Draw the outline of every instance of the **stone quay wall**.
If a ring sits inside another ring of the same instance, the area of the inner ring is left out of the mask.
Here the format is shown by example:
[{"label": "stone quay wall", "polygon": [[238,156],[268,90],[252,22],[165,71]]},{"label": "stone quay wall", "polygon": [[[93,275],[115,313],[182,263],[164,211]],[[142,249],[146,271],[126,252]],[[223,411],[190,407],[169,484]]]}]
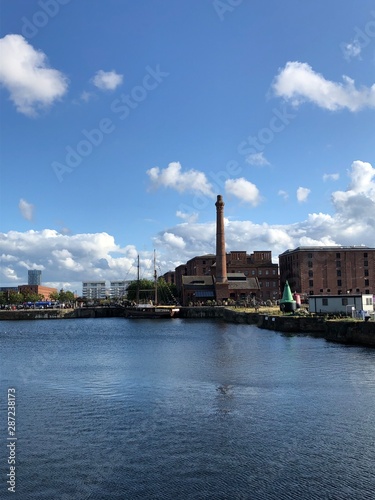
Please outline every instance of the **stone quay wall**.
[{"label": "stone quay wall", "polygon": [[[254,325],[260,328],[280,332],[294,334],[304,334],[324,338],[329,341],[353,345],[359,345],[375,347],[375,321],[327,320],[322,317],[317,317],[290,315],[270,315],[253,312],[242,312],[220,306],[210,307],[180,307],[180,317],[190,319],[201,319],[222,320],[233,323]],[[93,307],[89,308],[65,309],[24,310],[0,310],[0,320],[29,320],[83,318],[98,318],[123,317],[125,311],[120,307]]]}]

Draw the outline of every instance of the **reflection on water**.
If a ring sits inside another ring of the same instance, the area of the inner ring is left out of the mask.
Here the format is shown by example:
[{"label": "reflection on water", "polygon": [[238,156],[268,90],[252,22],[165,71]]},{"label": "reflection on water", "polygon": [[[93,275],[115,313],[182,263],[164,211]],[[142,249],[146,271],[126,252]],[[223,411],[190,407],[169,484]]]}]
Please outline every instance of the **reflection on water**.
[{"label": "reflection on water", "polygon": [[[341,346],[302,336],[289,337],[244,325],[233,325],[219,322],[182,320],[134,321],[117,319],[0,322],[1,362],[1,421],[6,422],[6,387],[16,387],[17,397],[17,498],[26,499],[211,499],[372,499],[374,490],[375,432],[373,422],[375,406],[375,350]],[[6,457],[3,446],[1,454],[1,476],[6,477]]]}]

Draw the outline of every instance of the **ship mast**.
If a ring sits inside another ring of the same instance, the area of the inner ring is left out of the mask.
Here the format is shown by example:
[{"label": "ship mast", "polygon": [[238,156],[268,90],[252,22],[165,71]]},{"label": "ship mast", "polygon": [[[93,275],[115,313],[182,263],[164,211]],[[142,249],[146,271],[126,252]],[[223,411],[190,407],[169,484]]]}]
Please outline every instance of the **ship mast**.
[{"label": "ship mast", "polygon": [[156,262],[156,252],[154,249],[154,289],[155,293],[154,304],[157,305],[157,299],[158,301],[157,292],[157,279]]},{"label": "ship mast", "polygon": [[139,304],[139,297],[140,279],[140,263],[139,256],[138,254],[137,261],[137,280],[136,297],[136,304]]}]

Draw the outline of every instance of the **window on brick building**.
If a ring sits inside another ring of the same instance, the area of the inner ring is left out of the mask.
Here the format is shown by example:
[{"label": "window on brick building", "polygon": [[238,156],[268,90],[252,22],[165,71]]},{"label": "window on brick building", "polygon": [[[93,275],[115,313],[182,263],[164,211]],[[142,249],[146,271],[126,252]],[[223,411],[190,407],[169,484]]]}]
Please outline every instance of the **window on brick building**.
[{"label": "window on brick building", "polygon": [[340,253],[336,253],[336,259],[340,259],[341,256]]},{"label": "window on brick building", "polygon": [[369,279],[365,279],[365,286],[369,286]]},{"label": "window on brick building", "polygon": [[337,280],[337,286],[340,286],[341,288],[342,284],[342,280]]},{"label": "window on brick building", "polygon": [[312,253],[308,253],[308,258],[312,259],[310,258],[312,258]]},{"label": "window on brick building", "polygon": [[309,280],[309,287],[313,287],[313,280]]},{"label": "window on brick building", "polygon": [[313,262],[312,261],[308,261],[308,267],[313,267]]},{"label": "window on brick building", "polygon": [[364,254],[364,258],[368,258],[368,254],[366,251]]},{"label": "window on brick building", "polygon": [[311,270],[309,270],[308,273],[309,278],[312,278],[313,276],[313,271]]},{"label": "window on brick building", "polygon": [[369,276],[369,271],[370,270],[366,269],[364,271],[364,276]]},{"label": "window on brick building", "polygon": [[368,260],[365,260],[364,262],[364,266],[366,266],[367,268],[368,264]]},{"label": "window on brick building", "polygon": [[337,276],[340,277],[341,277],[341,270],[337,270]]},{"label": "window on brick building", "polygon": [[341,261],[336,261],[336,267],[341,267]]}]

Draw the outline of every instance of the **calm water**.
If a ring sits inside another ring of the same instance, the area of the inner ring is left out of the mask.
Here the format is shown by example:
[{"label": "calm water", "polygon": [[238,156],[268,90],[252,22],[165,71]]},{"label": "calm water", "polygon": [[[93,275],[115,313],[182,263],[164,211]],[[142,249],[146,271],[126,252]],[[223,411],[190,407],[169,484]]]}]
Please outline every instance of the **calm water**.
[{"label": "calm water", "polygon": [[[114,319],[0,322],[1,368],[1,471],[0,498],[64,500],[163,499],[373,499],[375,488],[375,350],[337,345],[303,336],[290,337],[249,326],[203,321],[171,320],[130,320]],[[15,387],[17,419],[16,495],[7,492],[7,459],[6,400],[8,387]]]}]

